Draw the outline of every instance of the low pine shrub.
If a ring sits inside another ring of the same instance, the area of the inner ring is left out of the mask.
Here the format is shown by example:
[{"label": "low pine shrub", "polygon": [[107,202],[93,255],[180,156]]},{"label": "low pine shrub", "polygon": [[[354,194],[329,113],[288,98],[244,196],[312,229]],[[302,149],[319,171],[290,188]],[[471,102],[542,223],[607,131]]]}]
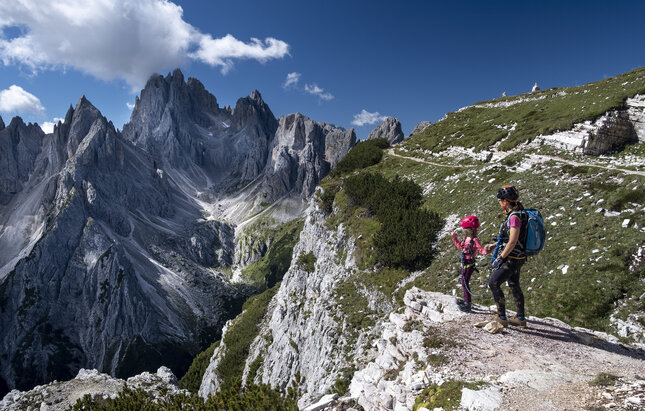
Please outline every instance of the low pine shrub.
[{"label": "low pine shrub", "polygon": [[410,180],[402,179],[397,176],[391,181],[378,174],[365,173],[349,177],[345,182],[345,191],[349,198],[352,205],[365,207],[369,213],[375,216],[382,226],[375,235],[374,242],[378,262],[385,266],[415,270],[428,266],[433,259],[433,249],[432,245],[442,224],[441,218],[435,213],[421,208],[422,190],[419,185]]},{"label": "low pine shrub", "polygon": [[77,401],[70,409],[74,411],[88,410],[99,411],[141,410],[154,411],[179,410],[245,410],[249,409],[274,410],[297,410],[297,404],[294,398],[289,398],[283,391],[274,389],[268,385],[258,385],[252,384],[242,387],[238,380],[235,384],[224,389],[208,397],[206,401],[194,393],[188,395],[182,394],[163,398],[155,397],[141,389],[132,389],[127,387],[115,398],[104,398],[99,395],[93,397],[88,394]]},{"label": "low pine shrub", "polygon": [[308,273],[314,272],[315,268],[316,257],[314,256],[313,252],[309,252],[304,254],[300,254],[298,258],[296,264],[300,267],[305,271],[310,272]]},{"label": "low pine shrub", "polygon": [[389,147],[389,144],[387,140],[383,138],[376,139],[368,140],[358,142],[336,166],[329,174],[334,177],[350,173],[355,170],[365,168],[376,164],[380,162],[383,156],[383,150]]}]

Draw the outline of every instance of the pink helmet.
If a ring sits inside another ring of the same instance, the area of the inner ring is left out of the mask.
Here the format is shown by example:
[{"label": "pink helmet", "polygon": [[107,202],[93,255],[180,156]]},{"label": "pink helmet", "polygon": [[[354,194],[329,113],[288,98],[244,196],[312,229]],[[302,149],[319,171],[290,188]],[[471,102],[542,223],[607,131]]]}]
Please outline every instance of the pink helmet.
[{"label": "pink helmet", "polygon": [[478,229],[480,225],[478,218],[475,216],[467,216],[461,220],[460,226],[463,228],[467,228]]}]

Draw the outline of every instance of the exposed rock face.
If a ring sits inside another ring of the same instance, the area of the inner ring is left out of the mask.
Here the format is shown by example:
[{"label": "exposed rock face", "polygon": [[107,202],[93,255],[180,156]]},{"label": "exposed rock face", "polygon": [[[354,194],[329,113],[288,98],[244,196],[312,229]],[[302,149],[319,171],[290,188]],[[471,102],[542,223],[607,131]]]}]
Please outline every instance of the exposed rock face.
[{"label": "exposed rock face", "polygon": [[4,205],[8,204],[16,193],[22,190],[23,185],[27,180],[30,174],[36,166],[35,160],[41,149],[41,144],[44,134],[38,125],[33,124],[25,125],[20,117],[15,117],[7,127],[2,123],[0,129],[0,204]]},{"label": "exposed rock face", "polygon": [[259,92],[255,91],[248,97],[239,99],[234,110],[220,109],[214,96],[207,92],[198,80],[190,77],[186,83],[180,70],[165,77],[158,75],[151,77],[136,103],[129,123],[124,126],[123,133],[124,137],[149,152],[160,166],[164,164],[170,173],[174,168],[189,173],[204,187],[208,180],[221,184],[226,188],[257,177],[266,163],[268,147],[278,124]]},{"label": "exposed rock face", "polygon": [[[300,387],[305,394],[298,404],[302,406],[325,394],[338,378],[340,370],[348,365],[348,359],[339,354],[346,348],[360,353],[365,343],[359,335],[357,343],[348,341],[349,332],[340,313],[335,307],[334,298],[335,287],[351,274],[354,263],[352,256],[354,248],[353,239],[347,237],[342,226],[336,231],[328,231],[324,216],[313,199],[306,213],[305,224],[300,236],[300,240],[294,249],[293,258],[290,269],[285,275],[280,289],[272,301],[258,337],[252,344],[243,377],[248,378],[250,364],[258,357],[263,357],[263,363],[257,371],[255,381],[282,387],[288,386],[299,375],[304,382]],[[216,351],[204,376],[199,393],[205,397],[219,388],[219,381],[215,371],[220,359],[220,353]],[[307,272],[296,264],[298,255],[311,252],[316,256],[315,272]],[[347,249],[347,259],[341,262],[336,253],[341,248]]]},{"label": "exposed rock face", "polygon": [[124,126],[123,136],[152,155],[154,163],[175,179],[190,181],[185,190],[198,202],[207,202],[211,205],[206,211],[213,218],[238,222],[285,197],[302,199],[292,205],[292,218],[304,209],[305,200],[311,195],[316,184],[355,144],[355,133],[323,123],[318,123],[299,114],[292,114],[277,121],[258,91],[253,91],[250,96],[238,100],[234,109],[219,107],[215,98],[207,92],[199,81],[191,78],[186,83],[180,71],[176,70],[171,76],[152,76],[136,103],[130,122]]},{"label": "exposed rock face", "polygon": [[640,142],[645,142],[645,95],[638,95],[633,98],[626,100],[627,112],[630,120],[632,124]]},{"label": "exposed rock face", "polygon": [[383,138],[387,139],[390,144],[395,144],[400,142],[404,139],[404,135],[401,128],[401,123],[396,119],[392,117],[388,117],[368,135],[367,139]]},{"label": "exposed rock face", "polygon": [[123,377],[164,364],[182,374],[194,355],[218,337],[225,321],[238,312],[240,303],[252,290],[230,283],[220,269],[235,263],[236,224],[276,200],[288,201],[285,220],[297,216],[319,180],[355,144],[355,133],[293,115],[293,127],[280,126],[257,90],[238,101],[235,109],[219,108],[216,99],[194,78],[185,82],[180,70],[171,75],[152,77],[138,99],[130,121],[121,133],[83,96],[64,118],[47,136],[36,125],[25,125],[18,117],[0,131],[0,342],[4,356],[0,364],[0,393],[13,388],[25,389],[50,380],[72,378],[82,366]]},{"label": "exposed rock face", "polygon": [[[488,316],[487,307],[478,307],[473,314],[465,314],[457,310],[453,297],[413,288],[406,292],[404,299],[405,311],[390,314],[388,321],[381,324],[381,333],[374,343],[377,353],[371,362],[355,373],[350,386],[350,394],[364,409],[411,410],[416,397],[429,384],[441,384],[447,381],[484,381],[487,385],[475,390],[463,389],[461,396],[461,406],[465,409],[519,409],[530,401],[531,409],[576,409],[591,408],[612,399],[620,406],[628,407],[645,399],[645,383],[639,373],[642,368],[642,348],[621,345],[616,337],[583,329],[574,329],[555,319],[529,318],[529,329],[505,327],[502,336],[472,328],[472,324]],[[607,372],[621,377],[619,385],[626,394],[619,394],[611,387],[601,395],[596,394],[596,389],[590,382],[601,372]],[[582,334],[590,336],[590,343],[582,343],[577,336]],[[500,347],[500,337],[505,343]],[[437,363],[436,358],[445,359]]]},{"label": "exposed rock face", "polygon": [[[222,223],[200,221],[202,211],[185,196],[174,181],[154,170],[149,156],[120,137],[112,125],[83,97],[68,120],[44,141],[48,148],[62,140],[72,155],[58,173],[33,173],[28,188],[23,189],[6,207],[9,223],[30,217],[35,221],[24,241],[32,245],[3,278],[1,298],[0,335],[4,358],[0,372],[8,387],[26,388],[49,380],[71,378],[80,367],[91,366],[114,374],[126,376],[165,363],[181,372],[201,345],[217,336],[222,323],[230,316],[231,301],[243,296],[208,269],[231,262],[233,253],[233,229]],[[56,164],[57,151],[43,148],[36,164]],[[33,205],[11,208],[15,203],[27,198]],[[10,256],[4,256],[5,270],[13,266]],[[3,230],[0,240],[4,241],[10,232]],[[41,195],[29,198],[33,191]]]},{"label": "exposed rock face", "polygon": [[292,192],[306,199],[313,193],[317,184],[356,143],[356,136],[353,129],[347,130],[323,123],[318,123],[297,112],[280,118],[278,126],[264,173],[265,179],[261,190],[263,201],[272,203],[287,193]]},{"label": "exposed rock face", "polygon": [[156,398],[170,397],[186,391],[179,389],[177,379],[170,369],[166,367],[160,367],[155,374],[147,372],[124,380],[100,373],[96,370],[80,369],[75,378],[64,382],[56,382],[46,385],[36,387],[29,391],[21,392],[17,390],[13,390],[0,401],[0,410],[36,409],[31,407],[36,407],[50,411],[65,411],[69,409],[80,399],[87,395],[105,398],[116,398],[125,387],[132,389],[142,389],[150,396]]},{"label": "exposed rock face", "polygon": [[432,124],[431,122],[427,121],[423,121],[418,124],[415,127],[411,133],[410,136],[423,132],[426,128]]},{"label": "exposed rock face", "polygon": [[626,109],[610,111],[593,122],[589,121],[575,125],[572,130],[563,131],[550,135],[539,136],[536,140],[579,154],[590,155],[600,155],[610,153],[621,149],[627,144],[645,140],[645,96],[640,95],[626,101]]}]

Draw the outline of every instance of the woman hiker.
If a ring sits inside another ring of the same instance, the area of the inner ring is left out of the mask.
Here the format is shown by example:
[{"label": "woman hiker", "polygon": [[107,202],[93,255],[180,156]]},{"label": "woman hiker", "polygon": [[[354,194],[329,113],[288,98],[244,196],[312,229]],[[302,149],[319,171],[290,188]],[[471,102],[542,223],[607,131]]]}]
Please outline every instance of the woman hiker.
[{"label": "woman hiker", "polygon": [[[500,229],[500,252],[492,264],[494,270],[489,280],[489,286],[492,292],[497,308],[497,315],[492,319],[505,327],[509,324],[526,328],[526,322],[524,308],[524,297],[519,283],[520,269],[526,261],[526,255],[524,251],[524,242],[519,240],[526,237],[528,217],[522,204],[518,201],[519,193],[515,186],[505,185],[498,190],[497,198],[506,215],[506,219]],[[500,285],[506,280],[515,300],[517,315],[511,318],[506,317],[505,297]],[[488,253],[494,248],[496,244],[492,243],[484,247]]]}]

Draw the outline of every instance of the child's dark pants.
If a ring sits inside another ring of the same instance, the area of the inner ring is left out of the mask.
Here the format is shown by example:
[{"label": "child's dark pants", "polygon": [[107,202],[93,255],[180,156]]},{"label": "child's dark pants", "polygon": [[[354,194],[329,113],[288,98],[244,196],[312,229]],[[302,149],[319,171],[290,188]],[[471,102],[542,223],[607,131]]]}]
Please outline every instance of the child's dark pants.
[{"label": "child's dark pants", "polygon": [[470,280],[475,267],[471,265],[470,267],[466,268],[461,268],[461,282],[463,294],[464,301],[470,304],[471,302],[471,296],[468,291],[470,288]]}]

